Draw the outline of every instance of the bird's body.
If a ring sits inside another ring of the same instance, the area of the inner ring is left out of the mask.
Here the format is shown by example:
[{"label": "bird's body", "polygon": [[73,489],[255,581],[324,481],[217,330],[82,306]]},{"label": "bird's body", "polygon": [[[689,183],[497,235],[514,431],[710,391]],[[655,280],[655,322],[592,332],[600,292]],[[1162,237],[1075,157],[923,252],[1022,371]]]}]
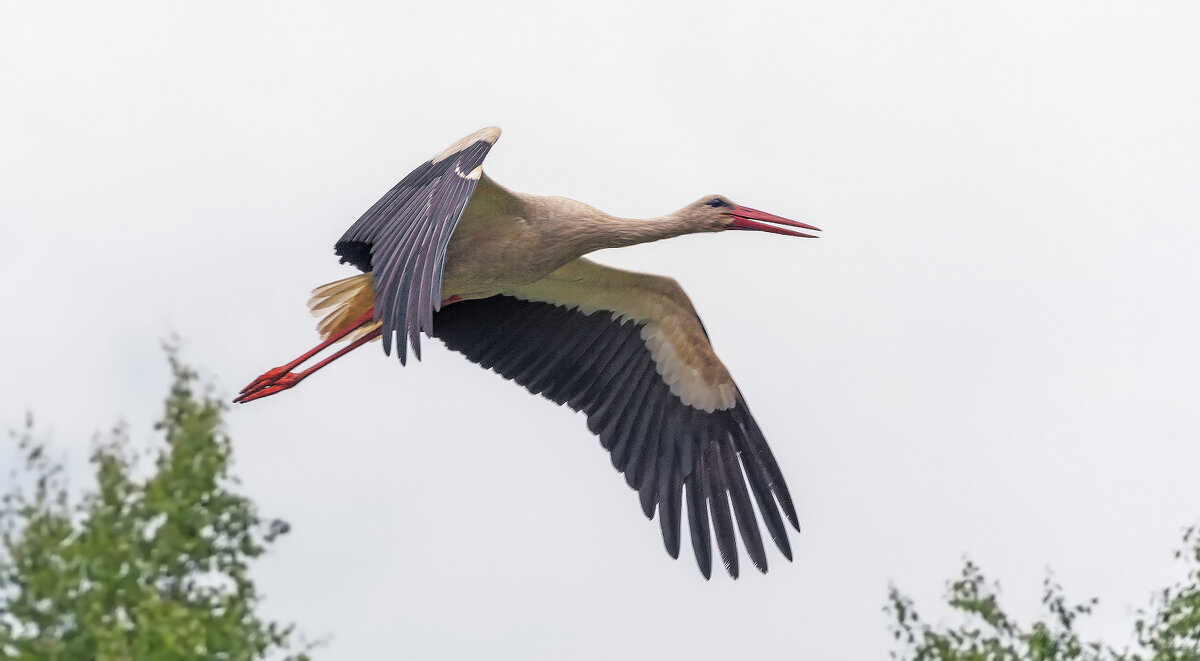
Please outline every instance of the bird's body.
[{"label": "bird's body", "polygon": [[527,285],[544,277],[557,268],[582,255],[579,235],[570,231],[594,210],[586,205],[563,198],[548,198],[511,193],[483,176],[450,240],[447,252],[442,298],[477,299],[499,294],[512,288]]},{"label": "bird's body", "polygon": [[[706,578],[710,569],[709,519],[727,570],[738,575],[731,511],[736,515],[743,542],[755,565],[765,572],[766,560],[750,500],[752,494],[772,538],[788,558],[791,554],[779,510],[798,525],[782,475],[730,374],[713,351],[700,319],[682,288],[670,278],[609,268],[582,257],[593,250],[631,245],[689,233],[737,228],[807,236],[775,225],[815,228],[734,204],[712,195],[669,215],[649,219],[619,219],[575,200],[510,192],[482,174],[481,162],[500,132],[490,127],[460,140],[406,177],[351,227],[335,247],[339,255],[364,273],[317,288],[310,302],[325,342],[293,363],[268,372],[245,389],[237,401],[248,401],[284,390],[351,349],[379,338],[403,360],[410,343],[419,358],[419,333],[438,337],[450,348],[543,396],[582,411],[632,488],[638,489],[646,516],[658,510],[668,551],[677,556],[683,493],[686,489],[693,548]],[[289,370],[340,339],[352,344],[308,370],[293,375]]]}]

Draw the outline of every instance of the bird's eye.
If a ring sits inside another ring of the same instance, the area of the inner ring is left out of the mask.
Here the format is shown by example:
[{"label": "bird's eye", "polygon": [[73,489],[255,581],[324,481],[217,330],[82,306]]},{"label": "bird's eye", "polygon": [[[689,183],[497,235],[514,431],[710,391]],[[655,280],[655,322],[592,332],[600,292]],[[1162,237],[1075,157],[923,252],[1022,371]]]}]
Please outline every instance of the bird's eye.
[{"label": "bird's eye", "polygon": [[705,204],[709,206],[714,208],[730,206],[725,201],[719,198],[714,198]]}]

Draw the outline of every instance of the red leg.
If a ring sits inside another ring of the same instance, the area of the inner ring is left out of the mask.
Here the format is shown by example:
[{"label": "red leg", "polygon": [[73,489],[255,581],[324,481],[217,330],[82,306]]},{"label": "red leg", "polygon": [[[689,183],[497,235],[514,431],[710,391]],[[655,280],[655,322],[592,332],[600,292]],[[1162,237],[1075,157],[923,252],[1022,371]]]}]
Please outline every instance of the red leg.
[{"label": "red leg", "polygon": [[236,403],[243,403],[274,394],[290,388],[294,386],[312,374],[353,350],[381,336],[381,329],[376,329],[365,335],[313,366],[298,373],[286,373],[269,382],[263,384],[250,392],[245,392],[233,400]]},{"label": "red leg", "polygon": [[[233,401],[238,402],[248,401],[247,396],[272,386],[289,375],[292,370],[322,351],[351,333],[364,324],[368,323],[373,319],[374,309],[372,308],[359,318],[351,322],[309,351],[287,364],[270,370],[260,376],[240,391],[240,396]],[[355,349],[362,344],[362,338],[350,346]],[[348,351],[350,347],[337,353],[334,357],[339,357]],[[377,337],[379,334],[377,330],[366,337]],[[323,362],[320,366],[328,364],[333,358]],[[291,386],[290,385],[278,390],[273,390],[271,394]],[[306,372],[310,373],[316,369]]]}]

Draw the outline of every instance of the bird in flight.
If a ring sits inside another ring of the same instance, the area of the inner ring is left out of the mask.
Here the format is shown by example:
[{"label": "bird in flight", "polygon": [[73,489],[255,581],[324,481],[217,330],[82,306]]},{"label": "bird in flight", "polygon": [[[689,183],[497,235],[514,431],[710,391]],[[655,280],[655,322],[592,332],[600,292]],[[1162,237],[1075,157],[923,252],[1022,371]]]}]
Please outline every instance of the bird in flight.
[{"label": "bird in flight", "polygon": [[[684,502],[693,551],[704,578],[711,577],[712,537],[728,574],[738,577],[737,533],[754,567],[766,573],[767,557],[751,498],[769,535],[786,559],[793,558],[783,516],[799,531],[797,515],[780,468],[730,374],[714,352],[706,332],[687,295],[674,279],[604,266],[582,257],[595,250],[633,245],[691,233],[747,229],[815,239],[793,228],[820,231],[816,227],[739,205],[720,195],[710,195],[665,216],[645,219],[618,218],[572,199],[524,194],[505,189],[482,172],[482,162],[501,134],[491,126],[457,141],[407,175],[357,220],[335,245],[335,253],[362,273],[314,289],[310,302],[323,342],[290,363],[267,371],[242,390],[234,402],[247,402],[287,390],[338,358],[368,342],[381,339],[385,355],[394,349],[403,365],[409,346],[419,360],[421,332],[442,341],[448,348],[546,398],[585,413],[588,425],[639,498],[646,517],[658,516],[666,551],[677,559]],[[303,371],[292,371],[340,341],[348,344]]]}]

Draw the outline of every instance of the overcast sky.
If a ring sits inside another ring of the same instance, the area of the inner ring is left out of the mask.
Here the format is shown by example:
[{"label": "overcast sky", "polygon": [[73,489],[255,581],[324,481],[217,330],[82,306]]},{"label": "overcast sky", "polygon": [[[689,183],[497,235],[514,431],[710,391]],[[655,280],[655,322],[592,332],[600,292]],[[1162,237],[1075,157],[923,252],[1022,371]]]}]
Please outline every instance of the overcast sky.
[{"label": "overcast sky", "polygon": [[3,308],[0,426],[17,427],[28,409],[60,446],[82,459],[93,433],[124,417],[146,443],[168,379],[158,341],[173,331],[186,338],[185,355],[227,395],[316,341],[304,303],[312,287],[353,273],[332,255],[333,241],[397,179],[456,139],[488,124],[505,130],[485,166],[494,179],[518,191],[571,196],[625,217],[664,214],[709,193],[823,227],[819,241],[746,233],[688,237],[596,255],[604,263],[672,275],[684,285],[771,443],[797,502],[803,528],[792,564],[772,550],[770,574],[702,581],[687,545],[675,562],[582,420],[429,342],[424,362],[404,368],[371,345],[282,396],[230,410],[238,473],[262,509],[295,525],[258,571],[269,613],[333,640],[321,659],[575,659],[884,658],[891,644],[881,610],[890,580],[931,607],[966,552],[1001,581],[1018,615],[1032,615],[1047,566],[1075,597],[1102,596],[1095,633],[1121,636],[1132,611],[1180,572],[1169,558],[1182,526],[1200,517],[1200,261],[1200,4],[1192,2],[839,2],[493,2],[352,3],[6,2],[0,4],[0,294]]}]

